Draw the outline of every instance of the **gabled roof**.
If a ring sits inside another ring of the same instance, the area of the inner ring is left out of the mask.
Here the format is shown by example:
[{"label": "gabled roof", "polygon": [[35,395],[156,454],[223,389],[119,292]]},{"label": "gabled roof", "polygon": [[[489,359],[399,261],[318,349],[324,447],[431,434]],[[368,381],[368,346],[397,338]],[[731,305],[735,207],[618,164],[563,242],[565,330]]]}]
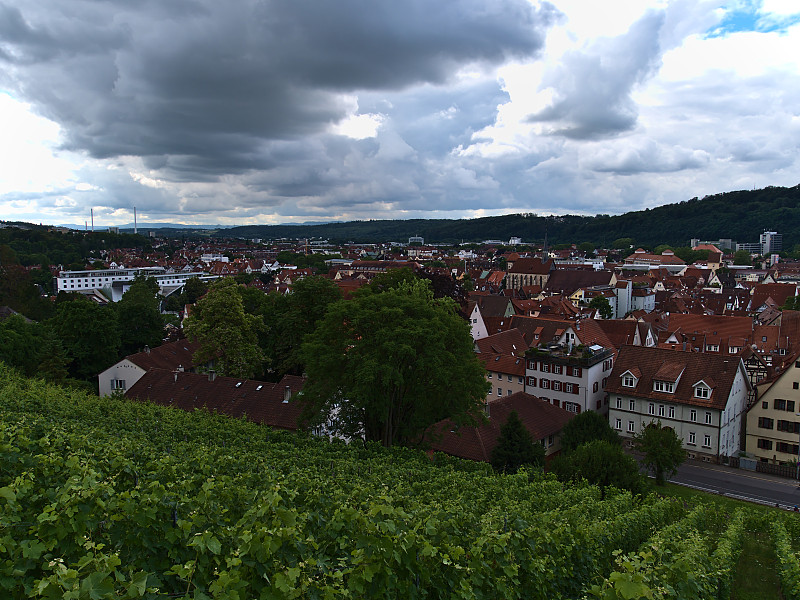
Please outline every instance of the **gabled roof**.
[{"label": "gabled roof", "polygon": [[499,333],[495,333],[484,338],[478,339],[475,343],[479,353],[500,354],[522,356],[529,347],[522,334],[518,329],[514,328]]},{"label": "gabled roof", "polygon": [[297,422],[303,405],[295,397],[284,404],[287,387],[292,396],[302,389],[304,382],[302,377],[286,375],[278,384],[230,377],[217,377],[212,380],[208,375],[159,369],[150,369],[125,393],[127,397],[142,401],[150,401],[161,406],[178,408],[189,411],[204,409],[237,418],[246,417],[249,421],[283,429],[298,429]]},{"label": "gabled roof", "polygon": [[441,435],[440,439],[432,444],[432,449],[454,456],[477,461],[490,462],[491,452],[497,444],[501,428],[507,420],[511,412],[515,411],[535,442],[560,432],[566,424],[573,418],[574,414],[550,404],[524,392],[520,392],[498,399],[489,403],[489,422],[477,427],[463,427],[456,429],[455,425],[449,420],[442,421],[433,427],[433,431]]},{"label": "gabled roof", "polygon": [[524,376],[526,364],[523,357],[507,355],[508,354],[491,354],[483,353],[478,355],[480,359],[487,371],[491,371],[509,375]]},{"label": "gabled roof", "polygon": [[519,258],[513,262],[513,266],[508,271],[509,274],[532,274],[547,275],[554,268],[552,259],[544,262],[539,258]]},{"label": "gabled roof", "polygon": [[195,366],[192,356],[200,347],[200,342],[191,342],[187,339],[183,339],[167,343],[152,349],[147,350],[125,357],[130,361],[145,370],[154,369],[163,369],[174,370],[181,366],[187,370]]},{"label": "gabled roof", "polygon": [[558,293],[570,295],[580,288],[585,288],[609,284],[613,276],[613,272],[608,270],[595,271],[593,270],[566,270],[556,269],[550,276],[544,288],[548,293]]},{"label": "gabled roof", "polygon": [[[740,358],[715,354],[683,352],[660,348],[651,348],[636,346],[624,346],[619,352],[605,390],[611,394],[616,393],[664,402],[668,401],[723,410],[726,406],[737,374],[741,368],[745,386],[750,386],[749,379],[745,374]],[[652,389],[654,380],[663,380],[662,374],[671,374],[677,372],[684,372],[676,384],[673,393],[657,392]],[[694,398],[694,385],[701,380],[709,381],[712,377],[715,384],[709,399]],[[643,373],[634,388],[622,386],[622,374],[637,368]]]}]

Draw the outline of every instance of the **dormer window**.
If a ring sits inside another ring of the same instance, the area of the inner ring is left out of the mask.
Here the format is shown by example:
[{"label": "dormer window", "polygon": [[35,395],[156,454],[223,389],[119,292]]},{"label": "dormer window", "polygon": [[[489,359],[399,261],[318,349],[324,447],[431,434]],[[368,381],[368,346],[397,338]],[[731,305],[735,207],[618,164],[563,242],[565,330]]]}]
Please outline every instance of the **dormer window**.
[{"label": "dormer window", "polygon": [[710,389],[704,386],[695,386],[694,393],[694,397],[701,399],[706,399],[710,398],[711,393]]},{"label": "dormer window", "polygon": [[636,383],[636,381],[634,377],[630,374],[623,375],[622,382],[623,387],[635,387]]},{"label": "dormer window", "polygon": [[667,393],[674,393],[674,389],[675,385],[674,382],[663,381],[655,380],[653,387],[654,391],[658,392]]}]

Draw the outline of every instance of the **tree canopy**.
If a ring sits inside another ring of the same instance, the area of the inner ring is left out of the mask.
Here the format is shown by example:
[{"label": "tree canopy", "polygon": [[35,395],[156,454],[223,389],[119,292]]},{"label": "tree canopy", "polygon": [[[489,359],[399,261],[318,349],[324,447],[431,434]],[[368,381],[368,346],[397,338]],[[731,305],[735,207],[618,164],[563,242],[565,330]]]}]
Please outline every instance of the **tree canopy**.
[{"label": "tree canopy", "polygon": [[568,422],[562,430],[561,439],[562,452],[568,454],[582,445],[597,441],[605,441],[619,446],[620,440],[619,435],[612,429],[607,419],[598,412],[590,410],[577,415]]},{"label": "tree canopy", "polygon": [[665,475],[670,476],[677,472],[677,467],[685,461],[687,454],[680,439],[672,428],[666,426],[662,426],[660,422],[652,422],[643,429],[634,439],[637,449],[644,454],[643,464],[653,471],[657,485],[663,485],[665,481]]},{"label": "tree canopy", "polygon": [[240,377],[252,377],[261,372],[265,358],[258,344],[258,333],[263,327],[263,319],[245,312],[241,296],[238,291],[238,285],[232,278],[225,278],[216,281],[210,288],[207,294],[197,302],[191,315],[186,321],[184,329],[188,338],[200,341],[200,348],[195,354],[194,359],[199,365],[213,360],[215,370],[222,375]]},{"label": "tree canopy", "polygon": [[539,467],[543,465],[545,456],[545,450],[542,444],[535,442],[521,421],[516,411],[512,411],[506,421],[502,426],[498,442],[491,454],[491,464],[496,471],[506,473],[515,473],[524,465]]},{"label": "tree canopy", "polygon": [[589,308],[596,309],[599,311],[600,315],[603,319],[610,319],[613,315],[613,311],[609,302],[607,298],[603,296],[600,295],[593,297],[589,304]]},{"label": "tree canopy", "polygon": [[306,403],[304,419],[310,426],[328,422],[336,433],[348,437],[360,437],[389,446],[397,444],[421,444],[425,429],[448,417],[459,423],[474,424],[488,390],[484,369],[474,352],[468,323],[457,315],[455,303],[449,298],[435,299],[427,281],[401,281],[398,286],[379,293],[368,293],[332,304],[314,332],[306,338],[302,352],[308,379],[302,395]]},{"label": "tree canopy", "polygon": [[570,481],[575,482],[583,480],[600,488],[604,496],[606,487],[612,487],[629,490],[635,493],[641,493],[644,489],[644,483],[639,472],[639,467],[635,459],[625,453],[620,444],[611,442],[601,439],[596,439],[577,447],[568,454],[561,455],[551,463],[550,470],[562,481],[566,482]]},{"label": "tree canopy", "polygon": [[117,314],[121,340],[121,354],[126,355],[141,351],[146,346],[155,347],[161,344],[164,334],[164,319],[160,311],[160,300],[159,287],[155,279],[137,275],[118,303],[113,304]]}]

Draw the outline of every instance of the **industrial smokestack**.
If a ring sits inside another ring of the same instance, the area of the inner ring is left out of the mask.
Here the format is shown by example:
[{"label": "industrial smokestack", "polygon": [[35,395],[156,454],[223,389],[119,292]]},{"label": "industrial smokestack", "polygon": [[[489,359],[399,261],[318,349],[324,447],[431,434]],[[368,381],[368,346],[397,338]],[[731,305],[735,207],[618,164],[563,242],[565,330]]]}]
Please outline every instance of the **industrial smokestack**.
[{"label": "industrial smokestack", "polygon": [[136,207],[134,207],[134,234],[137,234],[137,218]]},{"label": "industrial smokestack", "polygon": [[91,231],[94,232],[94,228],[93,213],[93,209],[89,209],[91,210]]}]

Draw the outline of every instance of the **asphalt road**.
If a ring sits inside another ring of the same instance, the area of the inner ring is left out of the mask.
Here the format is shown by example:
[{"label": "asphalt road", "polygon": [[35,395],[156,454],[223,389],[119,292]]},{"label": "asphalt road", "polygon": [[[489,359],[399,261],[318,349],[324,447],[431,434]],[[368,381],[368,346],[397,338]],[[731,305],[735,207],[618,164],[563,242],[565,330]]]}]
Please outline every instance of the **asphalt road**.
[{"label": "asphalt road", "polygon": [[679,467],[678,473],[669,479],[669,481],[704,491],[716,493],[739,499],[749,500],[772,505],[777,503],[784,507],[800,506],[800,488],[795,480],[739,469],[693,461],[688,461]]}]

